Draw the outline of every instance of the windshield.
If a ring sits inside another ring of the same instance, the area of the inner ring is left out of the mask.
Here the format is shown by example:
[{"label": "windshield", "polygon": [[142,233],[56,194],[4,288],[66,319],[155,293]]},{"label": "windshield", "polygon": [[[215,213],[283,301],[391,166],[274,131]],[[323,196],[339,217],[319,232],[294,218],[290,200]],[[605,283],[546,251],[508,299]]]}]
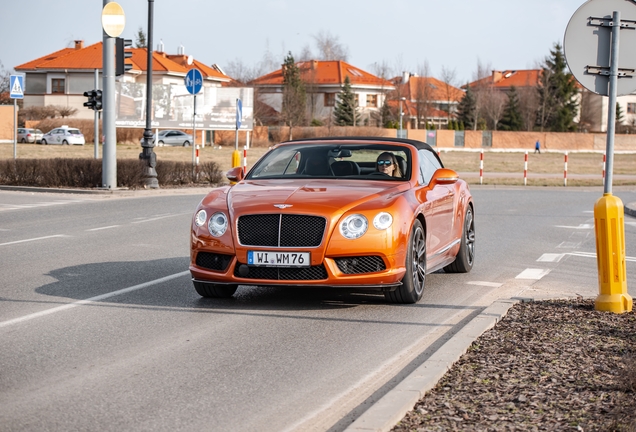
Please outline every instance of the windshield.
[{"label": "windshield", "polygon": [[325,178],[346,178],[350,179],[399,181],[410,178],[411,153],[408,147],[399,145],[359,144],[345,144],[335,142],[327,144],[315,143],[290,144],[277,147],[265,155],[248,174],[247,179],[308,177]]}]

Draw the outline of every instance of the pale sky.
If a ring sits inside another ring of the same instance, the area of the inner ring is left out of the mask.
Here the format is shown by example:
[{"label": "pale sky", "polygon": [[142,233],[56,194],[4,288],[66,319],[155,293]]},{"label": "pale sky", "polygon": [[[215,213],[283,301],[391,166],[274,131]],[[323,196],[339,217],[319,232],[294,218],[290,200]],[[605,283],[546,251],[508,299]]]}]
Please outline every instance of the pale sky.
[{"label": "pale sky", "polygon": [[[431,77],[442,78],[442,69],[455,72],[456,86],[473,80],[478,64],[497,70],[536,68],[547,57],[555,42],[562,43],[568,22],[574,13],[584,2],[580,0],[395,0],[388,1],[372,0],[249,0],[229,1],[197,0],[154,0],[154,49],[162,40],[166,52],[176,54],[181,44],[187,54],[206,64],[215,63],[226,69],[231,61],[241,61],[245,66],[254,67],[262,60],[267,52],[280,64],[288,51],[298,56],[307,45],[316,53],[314,36],[322,32],[336,38],[347,50],[349,63],[374,74],[374,63],[384,63],[390,67],[394,75],[403,70],[415,73],[427,62]],[[66,47],[72,47],[74,40],[85,40],[85,46],[102,40],[101,16],[104,0],[23,0],[12,2],[3,0],[4,4],[0,26],[0,60],[5,70],[12,71],[14,67]],[[140,26],[146,33],[148,20],[148,0],[118,0],[126,15],[126,26],[122,36],[134,40]]]}]

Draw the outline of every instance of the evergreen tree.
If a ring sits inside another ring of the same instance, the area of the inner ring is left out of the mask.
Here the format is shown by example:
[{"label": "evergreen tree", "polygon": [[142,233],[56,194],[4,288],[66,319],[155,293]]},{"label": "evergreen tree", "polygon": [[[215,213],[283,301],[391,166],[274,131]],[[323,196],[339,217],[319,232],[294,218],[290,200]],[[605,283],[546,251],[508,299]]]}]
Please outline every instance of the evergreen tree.
[{"label": "evergreen tree", "polygon": [[523,124],[522,115],[520,109],[519,97],[515,87],[513,85],[508,93],[508,101],[504,109],[504,112],[502,117],[497,128],[504,131],[519,131],[523,129]]},{"label": "evergreen tree", "polygon": [[458,110],[457,115],[459,121],[464,124],[465,129],[472,129],[475,123],[476,105],[476,100],[473,92],[470,87],[468,87],[458,106]]},{"label": "evergreen tree", "polygon": [[387,99],[385,98],[380,112],[381,118],[381,122],[382,126],[386,128],[390,127],[389,125],[392,119],[391,113],[387,103]]},{"label": "evergreen tree", "polygon": [[615,130],[617,131],[622,123],[623,123],[625,119],[624,116],[622,109],[619,103],[617,101],[616,105],[615,120]]},{"label": "evergreen tree", "polygon": [[137,48],[147,48],[147,41],[145,33],[143,31],[142,27],[139,27],[136,37],[135,46]]},{"label": "evergreen tree", "polygon": [[290,51],[284,61],[282,70],[283,78],[283,96],[281,116],[286,125],[290,127],[290,140],[291,138],[291,129],[295,126],[301,126],[305,125],[306,119],[306,96],[305,85],[301,78],[300,72]]},{"label": "evergreen tree", "polygon": [[571,73],[567,72],[567,67],[561,44],[555,42],[554,49],[550,51],[551,55],[546,61],[542,69],[538,89],[540,103],[537,117],[538,123],[542,131],[546,129],[555,132],[561,132],[574,131],[576,127],[573,122],[578,110],[578,104],[575,98],[578,92],[575,79]]},{"label": "evergreen tree", "polygon": [[360,117],[357,111],[355,99],[355,95],[352,90],[348,74],[345,78],[343,89],[339,95],[337,103],[334,109],[334,120],[337,125],[342,126],[352,126],[360,124]]}]

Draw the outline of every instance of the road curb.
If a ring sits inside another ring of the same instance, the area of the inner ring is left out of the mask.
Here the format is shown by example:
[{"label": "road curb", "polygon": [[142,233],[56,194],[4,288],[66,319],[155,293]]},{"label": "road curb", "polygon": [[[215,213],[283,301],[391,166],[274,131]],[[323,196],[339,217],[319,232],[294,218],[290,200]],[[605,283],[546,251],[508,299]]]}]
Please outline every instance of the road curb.
[{"label": "road curb", "polygon": [[636,202],[632,202],[625,205],[624,206],[624,212],[629,215],[633,217],[636,217]]},{"label": "road curb", "polygon": [[476,339],[486,331],[490,329],[505,316],[512,306],[521,300],[517,298],[508,299],[495,301],[459,331],[428,359],[393,389],[390,391],[345,429],[345,432],[357,432],[366,431],[383,432],[391,430],[415,405],[425,394],[434,387],[454,363],[458,361]]}]

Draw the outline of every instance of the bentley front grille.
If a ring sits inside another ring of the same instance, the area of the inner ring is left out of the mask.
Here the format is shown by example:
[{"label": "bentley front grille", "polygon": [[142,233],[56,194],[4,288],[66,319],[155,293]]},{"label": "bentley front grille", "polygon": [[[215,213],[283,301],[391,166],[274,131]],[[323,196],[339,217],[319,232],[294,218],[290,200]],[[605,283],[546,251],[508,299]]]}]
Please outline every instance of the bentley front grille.
[{"label": "bentley front grille", "polygon": [[240,244],[246,246],[285,247],[316,247],[320,245],[324,236],[326,221],[325,217],[304,215],[284,214],[259,214],[241,216],[238,220],[238,236]]},{"label": "bentley front grille", "polygon": [[[235,267],[234,276],[247,279],[278,280],[297,280],[301,281],[306,280],[322,280],[327,279],[327,273],[325,268],[322,264],[317,266],[298,268],[268,267],[249,266],[238,264]],[[241,275],[239,271],[240,267],[247,267],[249,271]]]}]

